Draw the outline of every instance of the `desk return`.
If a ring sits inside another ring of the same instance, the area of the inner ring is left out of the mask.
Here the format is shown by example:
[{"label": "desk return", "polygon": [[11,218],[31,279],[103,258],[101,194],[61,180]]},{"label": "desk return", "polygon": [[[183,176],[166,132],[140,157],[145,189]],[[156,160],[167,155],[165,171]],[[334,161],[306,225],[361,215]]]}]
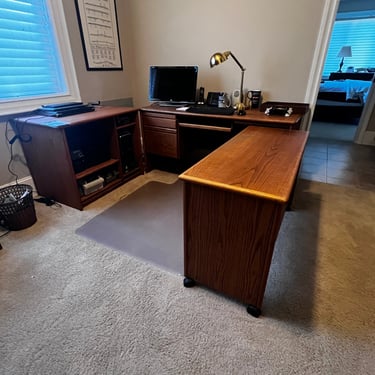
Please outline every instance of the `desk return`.
[{"label": "desk return", "polygon": [[284,214],[292,195],[308,134],[304,131],[257,127],[250,126],[179,176],[184,182],[184,286],[189,287],[198,283],[247,304],[247,312],[256,317],[261,314],[261,308],[275,243]]}]

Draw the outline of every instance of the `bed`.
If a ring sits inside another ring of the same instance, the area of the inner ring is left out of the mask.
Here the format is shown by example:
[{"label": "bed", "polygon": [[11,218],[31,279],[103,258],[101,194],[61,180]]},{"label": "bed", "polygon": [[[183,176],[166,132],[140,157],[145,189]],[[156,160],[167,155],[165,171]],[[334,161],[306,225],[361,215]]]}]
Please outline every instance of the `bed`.
[{"label": "bed", "polygon": [[374,73],[331,73],[328,80],[321,82],[315,110],[313,120],[320,121],[336,122],[357,123],[361,114],[371,86],[374,75]]}]

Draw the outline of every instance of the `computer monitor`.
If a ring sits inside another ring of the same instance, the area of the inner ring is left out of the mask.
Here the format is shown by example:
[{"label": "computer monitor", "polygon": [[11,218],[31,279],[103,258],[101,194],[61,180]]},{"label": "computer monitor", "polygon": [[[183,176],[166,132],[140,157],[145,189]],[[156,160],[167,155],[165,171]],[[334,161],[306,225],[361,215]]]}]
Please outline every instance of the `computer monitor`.
[{"label": "computer monitor", "polygon": [[196,102],[197,88],[198,66],[150,66],[149,85],[149,93],[148,97],[150,102],[158,102],[171,105],[193,104]]}]

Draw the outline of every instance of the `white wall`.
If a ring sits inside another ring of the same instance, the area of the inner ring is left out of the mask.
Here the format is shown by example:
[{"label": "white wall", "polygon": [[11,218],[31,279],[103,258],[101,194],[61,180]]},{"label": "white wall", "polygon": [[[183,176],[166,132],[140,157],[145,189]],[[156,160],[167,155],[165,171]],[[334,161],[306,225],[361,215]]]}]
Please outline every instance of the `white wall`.
[{"label": "white wall", "polygon": [[132,52],[132,48],[129,36],[128,26],[124,16],[127,12],[125,2],[121,0],[116,1],[117,7],[119,32],[122,56],[123,67],[123,71],[87,71],[86,68],[79,29],[74,1],[70,0],[63,0],[63,4],[66,17],[71,46],[73,51],[73,56],[81,97],[84,102],[104,101],[109,100],[132,97],[133,86],[132,67],[133,63]]},{"label": "white wall", "polygon": [[235,2],[220,0],[192,0],[183,2],[174,0],[129,0],[128,17],[132,31],[133,54],[135,59],[134,96],[136,105],[147,105],[148,65],[199,65],[199,79],[198,86],[203,86],[208,91],[221,90],[229,92],[239,87],[240,79],[240,70],[233,60],[212,69],[209,66],[209,59],[213,52],[231,50],[246,69],[244,86],[250,89],[262,89],[265,100],[304,101],[313,57],[325,1],[321,0],[261,0],[239,0]]}]

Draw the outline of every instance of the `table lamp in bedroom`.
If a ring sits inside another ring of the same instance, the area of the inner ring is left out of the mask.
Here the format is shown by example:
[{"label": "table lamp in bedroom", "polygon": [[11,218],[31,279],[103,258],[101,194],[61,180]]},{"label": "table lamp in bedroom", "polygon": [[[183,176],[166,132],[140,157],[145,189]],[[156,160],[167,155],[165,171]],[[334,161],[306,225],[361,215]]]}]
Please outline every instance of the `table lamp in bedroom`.
[{"label": "table lamp in bedroom", "polygon": [[352,53],[351,46],[343,46],[339,52],[337,56],[342,58],[340,63],[338,72],[342,73],[342,69],[344,62],[344,58],[347,57],[352,57]]}]

